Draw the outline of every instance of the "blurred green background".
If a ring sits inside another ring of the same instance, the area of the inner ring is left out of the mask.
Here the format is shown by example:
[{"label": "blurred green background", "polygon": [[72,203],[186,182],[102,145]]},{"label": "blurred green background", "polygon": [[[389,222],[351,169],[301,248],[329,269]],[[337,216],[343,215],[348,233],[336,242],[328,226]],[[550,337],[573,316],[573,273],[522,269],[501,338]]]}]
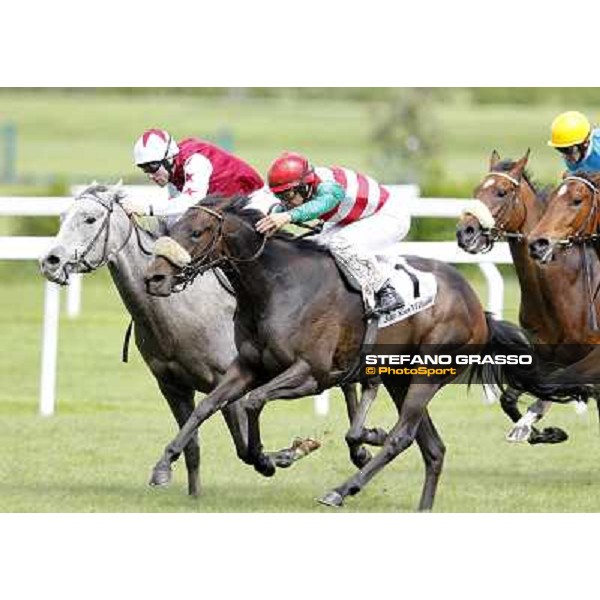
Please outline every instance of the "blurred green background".
[{"label": "blurred green background", "polygon": [[[582,110],[593,122],[599,114],[600,90],[595,88],[175,88],[0,89],[0,195],[67,195],[71,184],[96,180],[110,182],[121,178],[130,183],[145,181],[132,165],[132,145],[146,127],[167,127],[177,139],[193,135],[208,138],[232,149],[264,174],[271,160],[284,149],[304,152],[317,164],[339,164],[366,171],[385,183],[419,183],[424,196],[468,197],[485,172],[490,152],[496,148],[503,157],[520,157],[529,147],[533,150],[530,165],[535,177],[545,183],[555,182],[562,169],[560,157],[546,145],[552,118],[565,109]],[[30,219],[16,224],[5,219],[0,224],[0,233],[16,227],[19,233],[46,232],[52,227]],[[445,238],[448,225],[440,222],[417,225],[412,237],[432,239],[440,228]]]}]

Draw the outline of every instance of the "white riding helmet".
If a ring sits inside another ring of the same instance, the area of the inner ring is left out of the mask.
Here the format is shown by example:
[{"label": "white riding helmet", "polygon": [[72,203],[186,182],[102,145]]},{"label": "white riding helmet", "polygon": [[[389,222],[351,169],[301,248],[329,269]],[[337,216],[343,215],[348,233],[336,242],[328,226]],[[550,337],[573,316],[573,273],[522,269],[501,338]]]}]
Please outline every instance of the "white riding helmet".
[{"label": "white riding helmet", "polygon": [[135,143],[134,150],[134,160],[136,165],[142,165],[150,162],[161,161],[172,158],[179,153],[179,148],[176,142],[167,131],[160,129],[149,129],[144,132]]}]

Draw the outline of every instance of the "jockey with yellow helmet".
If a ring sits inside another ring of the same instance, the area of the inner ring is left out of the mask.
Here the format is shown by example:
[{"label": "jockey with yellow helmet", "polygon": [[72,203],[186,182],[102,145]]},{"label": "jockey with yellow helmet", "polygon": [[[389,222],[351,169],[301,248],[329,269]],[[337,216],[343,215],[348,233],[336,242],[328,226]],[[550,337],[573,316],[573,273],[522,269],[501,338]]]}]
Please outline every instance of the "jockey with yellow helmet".
[{"label": "jockey with yellow helmet", "polygon": [[360,286],[367,309],[385,313],[402,307],[404,303],[390,283],[388,272],[376,261],[375,255],[382,253],[407,235],[410,225],[410,216],[397,194],[369,177],[346,168],[336,167],[313,167],[305,156],[291,152],[285,152],[274,161],[268,171],[268,184],[271,190],[283,204],[277,211],[261,219],[256,226],[257,231],[268,235],[288,223],[301,223],[317,219],[324,221],[323,232],[313,239],[328,247],[343,272],[350,274]]},{"label": "jockey with yellow helmet", "polygon": [[549,146],[554,147],[563,157],[567,170],[572,173],[581,170],[595,172],[600,171],[600,128],[592,129],[589,120],[582,113],[575,111],[567,111],[557,116],[551,126],[551,138],[548,142]]},{"label": "jockey with yellow helmet", "polygon": [[[162,202],[155,202],[149,210],[151,214],[164,215],[180,215],[190,207],[211,194],[233,196],[238,194],[249,195],[263,191],[264,183],[259,173],[243,160],[211,143],[197,138],[188,138],[177,142],[170,133],[162,129],[148,129],[136,141],[133,152],[135,164],[145,173],[152,182],[162,187],[167,187],[169,193]],[[147,207],[126,200],[122,203],[126,211],[144,215],[147,211]]]}]

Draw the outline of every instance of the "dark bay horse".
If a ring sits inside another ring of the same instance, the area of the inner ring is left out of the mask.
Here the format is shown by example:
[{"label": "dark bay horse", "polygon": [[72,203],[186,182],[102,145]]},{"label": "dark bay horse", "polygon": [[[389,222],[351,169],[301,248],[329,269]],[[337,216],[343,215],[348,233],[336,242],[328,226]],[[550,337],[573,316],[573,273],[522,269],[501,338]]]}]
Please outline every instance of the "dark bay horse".
[{"label": "dark bay horse", "polygon": [[[577,256],[563,255],[546,270],[529,256],[527,237],[542,217],[550,190],[536,188],[525,168],[528,161],[529,151],[517,161],[502,160],[494,150],[491,157],[489,171],[476,189],[475,197],[483,206],[481,215],[478,208],[462,217],[457,226],[457,240],[460,247],[471,253],[480,253],[490,249],[496,241],[504,239],[508,242],[521,290],[519,321],[532,337],[534,343],[547,350],[547,358],[563,365],[574,363],[585,355],[584,344],[590,332],[587,306],[581,295],[583,271]],[[564,441],[568,436],[561,430],[552,426],[539,432],[531,426],[549,407],[549,403],[536,402],[523,419],[516,405],[519,394],[509,389],[501,396],[501,403],[506,413],[517,424],[507,438],[512,441],[523,441],[527,439],[532,443],[553,443]]]},{"label": "dark bay horse", "polygon": [[[365,327],[361,296],[347,285],[327,250],[313,242],[295,240],[281,233],[268,240],[254,230],[260,215],[244,209],[247,199],[208,198],[188,211],[171,229],[169,243],[179,248],[179,259],[187,255],[187,267],[175,266],[160,248],[146,275],[148,292],[167,297],[181,282],[179,274],[193,276],[218,265],[226,271],[238,297],[238,310],[235,317],[235,337],[239,354],[216,389],[201,401],[188,422],[168,446],[153,470],[151,484],[167,485],[171,477],[171,464],[200,425],[218,410],[240,398],[247,412],[249,428],[249,446],[256,470],[266,476],[273,475],[276,467],[262,449],[259,416],[266,402],[273,399],[292,399],[316,393],[336,385],[354,364],[361,348]],[[486,315],[474,290],[454,268],[439,261],[408,257],[409,263],[416,268],[434,273],[438,282],[438,297],[434,306],[394,325],[379,330],[377,343],[419,346],[450,344],[459,351],[474,345],[495,353],[528,346],[520,329]],[[429,382],[415,382],[411,376],[396,377],[383,375],[382,379],[397,409],[398,420],[387,436],[381,450],[354,475],[321,498],[321,503],[341,507],[346,496],[356,494],[386,465],[416,441],[425,463],[425,478],[419,505],[420,510],[431,510],[446,450],[428,412],[428,403],[440,388],[451,380],[452,376]],[[560,392],[545,385],[537,373],[515,365],[506,365],[502,370],[514,386],[542,395]],[[362,403],[346,438],[351,445],[363,442],[361,421],[365,407]]]}]

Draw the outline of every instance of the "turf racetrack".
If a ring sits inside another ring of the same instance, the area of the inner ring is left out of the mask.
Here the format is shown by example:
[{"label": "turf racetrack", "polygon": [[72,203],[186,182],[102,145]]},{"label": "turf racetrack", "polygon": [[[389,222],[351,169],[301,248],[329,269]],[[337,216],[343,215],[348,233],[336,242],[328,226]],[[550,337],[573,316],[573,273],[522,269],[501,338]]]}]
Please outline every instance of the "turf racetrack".
[{"label": "turf racetrack", "polygon": [[[61,317],[59,340],[58,411],[52,419],[37,417],[43,282],[31,264],[16,278],[5,265],[0,265],[3,287],[0,299],[2,358],[0,365],[0,512],[121,512],[236,511],[283,512],[332,511],[317,504],[313,499],[352,474],[343,437],[347,426],[341,393],[333,394],[329,416],[315,416],[311,399],[269,403],[263,414],[263,438],[268,450],[286,446],[295,435],[319,437],[324,446],[317,452],[271,479],[264,479],[236,458],[221,416],[214,416],[201,431],[203,494],[194,501],[186,496],[186,476],[183,459],[177,464],[173,483],[169,489],[150,489],[146,484],[150,470],[176,429],[166,404],[134,347],[128,365],[120,363],[121,342],[128,319],[106,270],[84,278],[82,317],[73,321]],[[565,444],[547,447],[509,444],[503,440],[509,424],[497,406],[484,406],[478,387],[467,396],[463,386],[449,386],[431,402],[431,414],[447,446],[446,462],[434,509],[439,512],[472,512],[539,511],[556,512],[597,511],[600,494],[600,473],[596,465],[600,454],[600,431],[594,406],[582,418],[569,406],[555,406],[544,422],[566,428],[571,437]],[[387,467],[359,496],[348,499],[342,511],[386,512],[415,510],[424,472],[416,445]],[[388,396],[383,392],[373,408],[369,423],[389,426],[396,416]],[[515,321],[517,292],[514,281],[508,281],[506,318]]]}]

